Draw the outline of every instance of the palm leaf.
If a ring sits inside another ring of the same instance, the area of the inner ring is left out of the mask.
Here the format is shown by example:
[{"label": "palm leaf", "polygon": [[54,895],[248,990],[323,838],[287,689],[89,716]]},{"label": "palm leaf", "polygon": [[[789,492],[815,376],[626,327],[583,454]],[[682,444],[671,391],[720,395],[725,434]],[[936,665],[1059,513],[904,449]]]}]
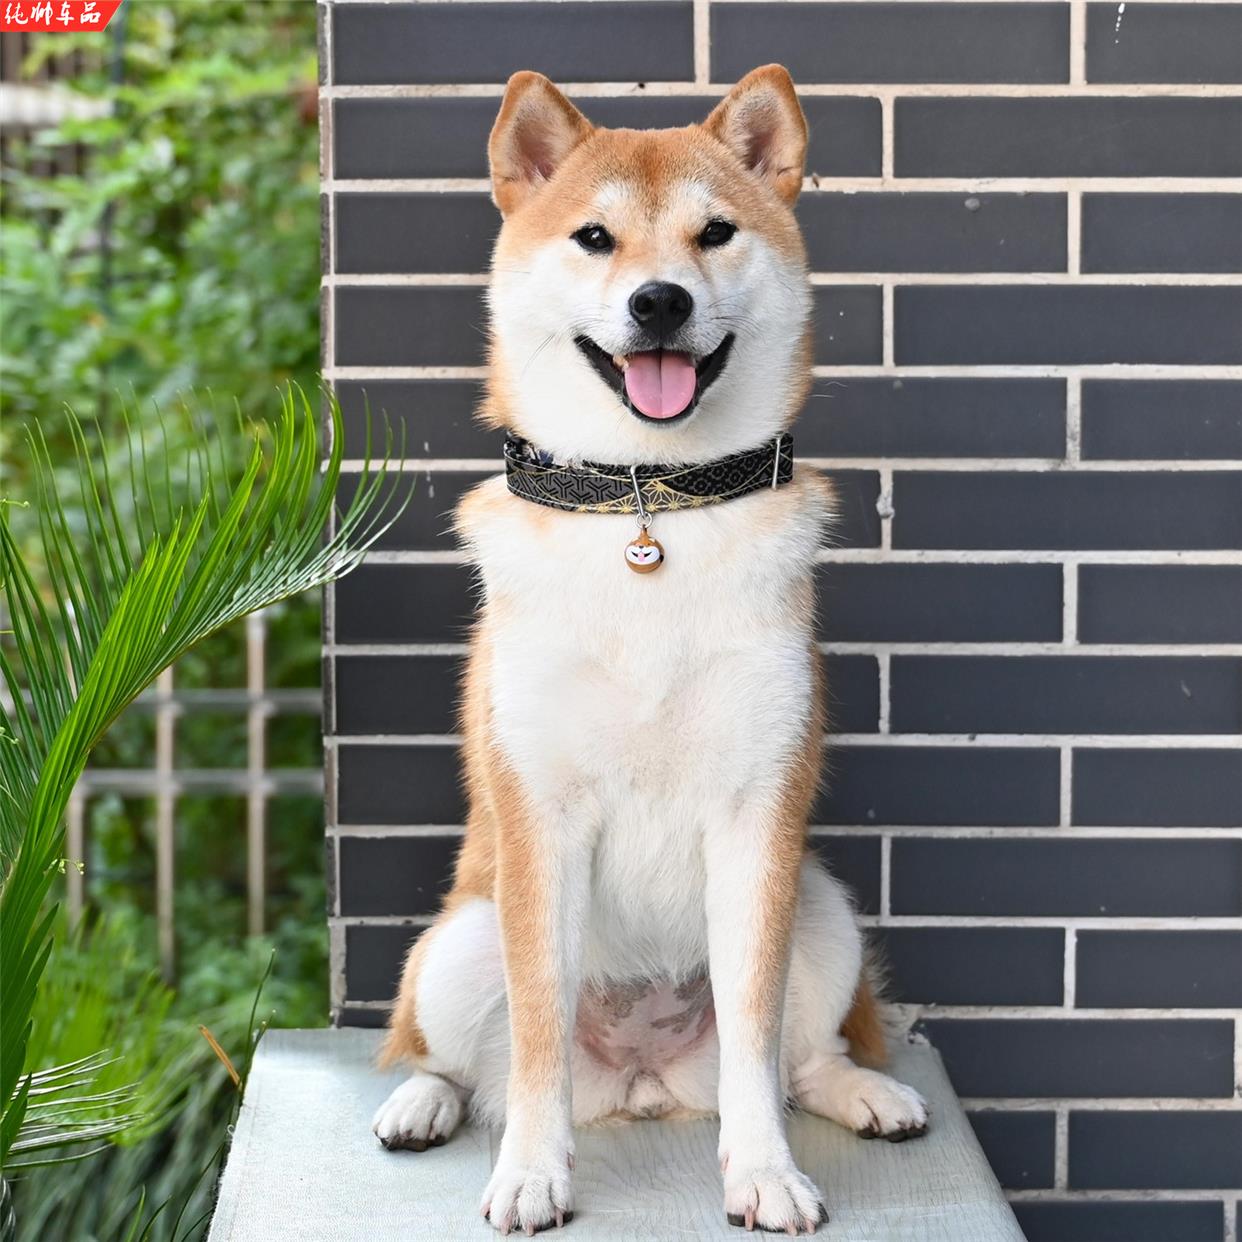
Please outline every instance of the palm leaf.
[{"label": "palm leaf", "polygon": [[45,908],[55,878],[63,864],[63,818],[68,800],[94,746],[133,699],[201,638],[255,610],[348,574],[400,510],[399,479],[387,480],[394,438],[386,431],[384,461],[378,469],[365,469],[343,513],[334,508],[344,446],[339,406],[329,393],[331,447],[323,461],[317,414],[304,391],[288,388],[274,417],[250,433],[252,445],[241,469],[229,470],[221,443],[225,420],[191,421],[184,463],[172,463],[161,415],[158,444],[145,429],[130,433],[126,477],[114,477],[97,445],[73,418],[83,529],[75,531],[58,491],[46,444],[38,432],[28,437],[36,478],[37,530],[45,595],[12,528],[12,500],[0,502],[0,581],[10,631],[0,643],[0,976],[0,1170],[10,1167],[10,1153],[30,1153],[106,1135],[108,1121],[73,1111],[90,1102],[90,1062],[35,1076],[26,1065],[33,999],[50,951],[53,910]]}]

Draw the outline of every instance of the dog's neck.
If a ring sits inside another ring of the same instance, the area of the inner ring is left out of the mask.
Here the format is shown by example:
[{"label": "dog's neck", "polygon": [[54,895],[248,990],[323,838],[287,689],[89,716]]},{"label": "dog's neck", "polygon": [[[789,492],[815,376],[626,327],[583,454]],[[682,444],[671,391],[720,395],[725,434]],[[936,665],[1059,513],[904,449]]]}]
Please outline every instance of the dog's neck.
[{"label": "dog's neck", "polygon": [[681,465],[647,464],[630,466],[592,462],[571,463],[559,462],[527,441],[511,433],[505,441],[504,455],[509,491],[525,500],[566,511],[606,513],[652,513],[717,504],[766,488],[776,488],[793,480],[793,437],[785,431],[756,447],[699,464]]}]

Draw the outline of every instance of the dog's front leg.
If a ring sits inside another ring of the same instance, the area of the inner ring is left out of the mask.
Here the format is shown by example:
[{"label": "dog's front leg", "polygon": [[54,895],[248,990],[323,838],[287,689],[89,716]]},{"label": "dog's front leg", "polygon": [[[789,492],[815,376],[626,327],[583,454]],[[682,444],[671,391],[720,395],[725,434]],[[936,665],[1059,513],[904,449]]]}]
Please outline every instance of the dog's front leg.
[{"label": "dog's front leg", "polygon": [[720,1041],[719,1109],[721,1122],[719,1154],[724,1180],[726,1214],[731,1224],[774,1231],[813,1233],[826,1214],[818,1189],[796,1167],[787,1142],[779,1062],[782,1010],[803,842],[803,823],[776,807],[757,814],[744,814],[708,831],[705,848],[710,969]]},{"label": "dog's front leg", "polygon": [[496,1164],[483,1199],[483,1213],[503,1235],[517,1229],[528,1234],[571,1219],[573,1148],[571,1120],[570,1050],[580,972],[580,958],[589,889],[590,847],[580,826],[561,817],[531,811],[527,802],[513,789],[498,801],[497,896],[510,1019],[510,1060],[505,1129]]}]

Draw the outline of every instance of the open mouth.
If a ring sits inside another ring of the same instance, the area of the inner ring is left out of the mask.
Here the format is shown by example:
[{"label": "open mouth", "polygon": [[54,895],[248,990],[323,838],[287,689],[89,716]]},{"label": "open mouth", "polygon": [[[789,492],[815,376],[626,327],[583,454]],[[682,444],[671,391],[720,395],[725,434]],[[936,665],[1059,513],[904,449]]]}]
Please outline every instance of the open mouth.
[{"label": "open mouth", "polygon": [[613,390],[634,415],[644,420],[668,425],[684,419],[694,410],[702,396],[723,370],[734,340],[734,334],[729,333],[712,352],[699,358],[683,352],[668,350],[641,351],[625,355],[611,355],[586,336],[576,337],[575,343],[596,372]]}]

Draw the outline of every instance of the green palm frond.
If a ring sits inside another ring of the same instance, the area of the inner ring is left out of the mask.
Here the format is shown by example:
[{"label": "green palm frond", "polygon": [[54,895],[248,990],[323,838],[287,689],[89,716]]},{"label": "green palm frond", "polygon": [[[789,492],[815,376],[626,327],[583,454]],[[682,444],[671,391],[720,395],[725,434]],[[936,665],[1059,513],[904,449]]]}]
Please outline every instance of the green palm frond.
[{"label": "green palm frond", "polygon": [[105,1137],[110,1122],[127,1117],[119,1098],[92,1114],[90,1083],[97,1065],[79,1063],[39,1077],[26,1067],[33,999],[52,945],[48,894],[64,863],[64,808],[94,746],[133,699],[200,639],[247,614],[347,574],[399,512],[401,481],[387,478],[393,438],[387,433],[383,465],[363,472],[344,512],[334,510],[344,448],[340,410],[330,394],[331,448],[323,461],[315,406],[300,389],[289,388],[275,417],[250,432],[251,448],[242,468],[230,468],[221,440],[230,430],[217,419],[190,424],[190,451],[173,462],[162,421],[130,433],[128,467],[119,478],[77,421],[73,419],[80,492],[76,527],[59,494],[47,448],[38,431],[29,437],[37,494],[19,501],[34,506],[41,560],[38,578],[12,529],[14,497],[0,499],[0,582],[8,631],[0,637],[0,1090],[0,1169],[9,1169],[12,1156]]}]

